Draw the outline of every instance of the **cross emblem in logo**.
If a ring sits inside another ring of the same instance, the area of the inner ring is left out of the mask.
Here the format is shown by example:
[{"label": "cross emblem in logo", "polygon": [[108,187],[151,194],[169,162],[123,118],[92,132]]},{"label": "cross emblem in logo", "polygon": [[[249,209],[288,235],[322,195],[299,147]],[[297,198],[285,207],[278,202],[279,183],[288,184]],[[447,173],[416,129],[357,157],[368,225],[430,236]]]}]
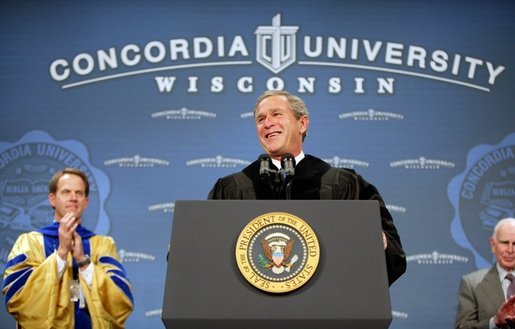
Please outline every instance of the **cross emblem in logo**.
[{"label": "cross emblem in logo", "polygon": [[257,35],[256,43],[256,60],[261,64],[273,72],[278,73],[296,61],[296,33],[299,27],[295,26],[281,26],[281,15],[278,14],[272,18],[272,26],[259,26],[254,33]]}]

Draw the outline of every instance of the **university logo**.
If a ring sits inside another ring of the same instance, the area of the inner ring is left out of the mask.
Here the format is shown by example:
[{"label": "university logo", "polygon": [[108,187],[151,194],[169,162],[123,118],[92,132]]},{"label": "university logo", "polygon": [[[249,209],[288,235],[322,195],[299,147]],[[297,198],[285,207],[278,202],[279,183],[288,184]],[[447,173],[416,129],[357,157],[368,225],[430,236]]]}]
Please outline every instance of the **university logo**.
[{"label": "university logo", "polygon": [[5,263],[8,253],[17,236],[21,233],[38,229],[51,223],[53,219],[53,210],[48,201],[48,183],[51,177],[56,171],[66,167],[73,167],[78,168],[85,172],[90,183],[89,204],[83,219],[83,224],[98,234],[107,234],[110,227],[110,220],[104,208],[104,204],[111,188],[106,174],[91,165],[86,147],[80,142],[71,140],[63,141],[57,141],[44,131],[31,131],[22,137],[19,141],[12,143],[0,142],[0,234],[1,262]]},{"label": "university logo", "polygon": [[217,114],[205,111],[191,110],[184,107],[178,110],[169,110],[152,113],[151,117],[155,119],[178,120],[194,120],[209,119],[215,119]]},{"label": "university logo", "polygon": [[402,168],[412,170],[438,170],[444,168],[452,168],[455,166],[452,162],[436,159],[432,159],[421,156],[421,157],[413,159],[408,159],[391,162],[390,165],[391,168]]},{"label": "university logo", "polygon": [[141,156],[137,154],[131,157],[123,157],[111,159],[104,161],[104,166],[114,166],[130,168],[144,168],[162,166],[169,166],[170,162],[169,161],[157,158],[153,158]]},{"label": "university logo", "polygon": [[494,227],[501,218],[514,217],[515,209],[515,133],[512,133],[497,145],[482,144],[475,147],[470,151],[467,157],[467,166],[464,172],[452,179],[448,186],[448,196],[454,208],[454,216],[451,226],[451,232],[454,239],[461,246],[473,252],[477,268],[489,267],[492,263],[492,255],[488,240],[492,235]]},{"label": "university logo", "polygon": [[256,47],[257,51],[256,56],[256,61],[264,66],[274,73],[278,73],[296,61],[296,33],[299,27],[295,26],[281,26],[281,15],[278,14],[272,18],[272,26],[260,26],[255,30],[256,40]]},{"label": "university logo", "polygon": [[386,204],[386,208],[391,212],[402,213],[406,213],[407,209],[405,207],[397,205],[390,204]]},{"label": "university logo", "polygon": [[401,114],[390,112],[378,111],[373,109],[369,109],[366,111],[355,111],[351,112],[343,113],[339,115],[339,119],[343,120],[366,121],[382,121],[397,120],[401,120],[405,117]]},{"label": "university logo", "polygon": [[162,315],[162,309],[152,309],[154,310],[147,311],[145,312],[145,316],[146,318],[157,317],[161,317]]},{"label": "university logo", "polygon": [[458,263],[467,263],[469,258],[462,256],[451,254],[442,254],[436,250],[430,253],[426,253],[411,255],[407,257],[407,262],[414,262],[418,264],[425,265],[442,265]]},{"label": "university logo", "polygon": [[[324,82],[324,87],[329,94],[341,94],[345,85],[354,87],[345,89],[357,94],[363,94],[370,88],[364,76],[354,76],[342,80],[341,70],[349,69],[367,72],[377,72],[383,75],[398,75],[431,80],[489,92],[506,68],[474,55],[467,55],[462,52],[454,53],[430,46],[412,45],[394,41],[353,38],[331,35],[324,36],[299,33],[299,26],[281,26],[281,13],[272,18],[272,25],[254,28],[254,41],[250,35],[240,34],[177,36],[163,40],[153,38],[143,43],[129,41],[116,47],[92,49],[71,56],[59,56],[49,65],[49,72],[52,80],[61,84],[61,88],[66,89],[117,79],[166,71],[166,75],[154,76],[154,83],[160,93],[173,93],[177,88],[196,95],[202,87],[213,93],[220,93],[229,86],[242,93],[252,93],[256,87],[253,75],[241,75],[234,80],[221,76],[191,75],[185,77],[168,74],[173,71],[196,69],[202,67],[239,67],[246,71],[248,67],[258,63],[276,75],[294,63],[299,67],[318,67],[331,68],[335,73]],[[394,94],[396,78],[388,76],[377,76],[371,80],[377,94]],[[301,75],[296,77],[298,92],[314,94],[320,83],[315,77]],[[386,113],[369,113],[351,117],[356,120],[401,120],[399,116]],[[277,75],[268,79],[265,83],[267,89],[283,89],[286,83],[292,84]],[[252,54],[248,42],[256,42],[256,53]],[[248,30],[243,26],[235,25],[234,29],[239,32]]]},{"label": "university logo", "polygon": [[361,167],[365,168],[369,167],[369,163],[367,162],[355,159],[340,158],[339,156],[333,156],[332,158],[328,158],[322,159],[326,162],[334,167],[341,168],[346,168],[353,169],[357,167]]},{"label": "university logo", "polygon": [[241,232],[236,244],[236,261],[240,271],[247,281],[257,288],[270,293],[283,293],[293,291],[304,285],[314,274],[318,265],[320,254],[320,247],[315,232],[305,221],[289,213],[273,212],[257,217],[248,223]]},{"label": "university logo", "polygon": [[134,263],[138,262],[147,261],[151,262],[155,261],[155,256],[150,254],[138,252],[134,252],[128,251],[124,249],[120,249],[118,252],[121,260],[124,263]]},{"label": "university logo", "polygon": [[175,204],[175,202],[167,202],[165,203],[155,204],[148,207],[148,209],[150,212],[161,211],[165,213],[170,213],[174,212]]},{"label": "university logo", "polygon": [[203,158],[190,160],[186,162],[187,167],[194,166],[199,166],[203,168],[233,168],[239,166],[245,166],[250,164],[251,162],[245,160],[234,158],[228,158],[221,155],[218,155],[213,158]]},{"label": "university logo", "polygon": [[408,318],[408,313],[400,311],[392,310],[392,317],[398,319],[402,319],[404,320]]}]

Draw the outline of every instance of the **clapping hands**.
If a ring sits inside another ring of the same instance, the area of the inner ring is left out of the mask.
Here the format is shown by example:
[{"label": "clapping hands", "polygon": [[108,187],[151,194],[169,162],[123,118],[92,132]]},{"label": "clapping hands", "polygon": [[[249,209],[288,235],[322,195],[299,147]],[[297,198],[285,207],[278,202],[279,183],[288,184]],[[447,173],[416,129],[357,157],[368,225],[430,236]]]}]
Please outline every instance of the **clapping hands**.
[{"label": "clapping hands", "polygon": [[501,305],[495,317],[495,323],[498,328],[507,329],[515,329],[515,295],[513,295]]}]

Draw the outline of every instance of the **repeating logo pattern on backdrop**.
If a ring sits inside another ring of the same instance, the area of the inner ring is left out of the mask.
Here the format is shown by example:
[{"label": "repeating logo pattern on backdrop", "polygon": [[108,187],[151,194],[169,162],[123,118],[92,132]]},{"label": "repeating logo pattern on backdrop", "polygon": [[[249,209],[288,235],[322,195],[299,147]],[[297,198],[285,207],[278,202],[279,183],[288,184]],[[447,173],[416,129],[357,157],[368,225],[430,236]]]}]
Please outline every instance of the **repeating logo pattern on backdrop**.
[{"label": "repeating logo pattern on backdrop", "polygon": [[52,222],[54,212],[48,201],[48,183],[54,172],[65,167],[74,167],[83,170],[86,174],[90,183],[90,202],[83,219],[83,224],[98,234],[106,234],[110,226],[109,218],[104,209],[104,204],[110,189],[109,181],[103,172],[93,167],[89,162],[88,152],[83,144],[73,140],[57,141],[44,131],[31,131],[22,137],[19,141],[12,143],[0,142],[0,262],[4,264],[15,240],[21,233],[32,230],[36,230]]},{"label": "repeating logo pattern on backdrop", "polygon": [[[454,239],[458,244],[473,252],[478,269],[492,265],[493,257],[488,240],[492,234],[494,227],[499,220],[506,217],[514,217],[515,207],[515,134],[510,134],[497,145],[482,144],[475,147],[470,151],[467,157],[467,167],[464,172],[452,179],[448,186],[448,195],[455,212],[451,228],[451,232]],[[472,236],[477,238],[472,240]]]},{"label": "repeating logo pattern on backdrop", "polygon": [[[400,29],[393,23],[381,31],[381,23],[365,24],[368,6],[334,5],[334,14],[305,19],[311,7],[290,3],[282,14],[275,11],[263,11],[261,15],[226,21],[219,15],[206,15],[207,23],[200,25],[187,17],[194,5],[171,6],[178,11],[166,13],[164,6],[148,25],[136,30],[119,26],[124,33],[122,40],[114,35],[83,41],[74,28],[60,37],[70,41],[62,47],[49,47],[37,56],[45,62],[33,61],[24,65],[11,65],[7,73],[28,88],[15,88],[4,104],[8,108],[32,86],[41,91],[53,86],[55,93],[33,99],[50,101],[77,100],[105,90],[119,91],[118,104],[132,89],[157,101],[149,102],[143,129],[170,122],[163,132],[176,141],[174,128],[183,124],[195,127],[234,119],[218,113],[214,101],[208,111],[188,103],[188,95],[202,99],[232,97],[241,99],[265,89],[287,89],[295,93],[329,102],[343,98],[336,118],[341,124],[362,130],[377,129],[377,123],[392,123],[402,128],[378,128],[394,134],[414,125],[427,126],[428,118],[444,115],[452,124],[463,113],[482,114],[481,105],[495,115],[501,113],[496,99],[506,100],[507,85],[513,78],[508,53],[514,50],[503,33],[513,28],[510,24],[496,25],[491,22],[504,21],[477,11],[482,7],[462,8],[463,17],[484,16],[483,24],[469,24],[466,35],[496,35],[483,42],[488,48],[473,42],[463,43],[463,31],[452,31],[445,40],[423,33],[426,28]],[[404,145],[399,156],[380,167],[394,175],[434,177],[435,181],[448,183],[450,169],[455,176],[447,191],[455,210],[452,231],[453,239],[471,251],[485,264],[492,261],[487,239],[496,220],[514,212],[513,137],[503,145],[487,145],[470,151],[466,168],[457,169],[447,157],[445,147],[437,154],[405,154],[419,141],[433,144],[411,130],[412,143]],[[87,162],[88,153],[82,144],[58,141],[42,132],[37,136],[22,139],[25,110],[7,111],[7,122],[12,119],[21,124],[5,131],[6,138],[0,141],[0,266],[18,233],[38,227],[53,213],[47,202],[47,183],[51,173],[75,157]],[[132,176],[160,175],[164,172],[179,173],[177,165],[209,177],[214,169],[223,172],[243,166],[255,160],[230,157],[223,149],[213,154],[188,155],[179,163],[145,151],[116,154],[104,144],[91,144],[87,148],[106,161],[97,163],[104,170]],[[290,275],[301,263],[301,240],[281,225],[278,232],[259,235],[254,245],[255,267],[270,278]],[[147,284],[150,288],[138,292],[145,303],[139,303],[130,319],[138,327],[162,325],[161,300],[148,292],[162,290],[161,279],[147,280],[154,270],[162,272],[164,257],[123,249],[118,252],[124,262],[157,262],[156,266],[130,265],[134,286]],[[452,240],[447,248],[423,247],[419,253],[408,255],[408,262],[422,271],[449,272],[449,279],[462,272],[468,259],[452,253]],[[417,279],[409,270],[393,288],[393,302],[398,305],[392,312],[395,327],[421,326],[418,303],[402,303],[413,298],[406,289]],[[86,168],[97,189],[92,194],[86,220],[98,220],[87,227],[109,229],[109,217],[100,213],[110,187],[105,175],[88,164]],[[149,204],[137,206],[136,212],[147,211],[147,217],[162,218],[157,227],[168,227],[174,207],[173,187]],[[326,161],[340,167],[376,169],[375,159],[350,159],[341,155],[336,142],[326,145]],[[417,209],[407,201],[412,195],[406,194],[405,205],[386,204],[403,229],[413,228]],[[25,38],[12,39],[12,44],[37,49],[49,34],[47,28],[35,32],[28,29]],[[428,5],[426,10],[392,16],[378,15],[379,20],[411,17],[416,21],[433,20],[428,14],[440,8]],[[109,26],[104,16],[95,15],[86,29],[97,31]],[[442,96],[441,105],[426,112],[422,102],[433,94]],[[154,241],[142,249],[161,255],[167,241]],[[462,107],[446,101],[445,95],[463,92]],[[459,281],[447,280],[446,294],[435,297],[454,300],[452,289]],[[15,52],[9,51],[5,64],[21,64]],[[447,308],[433,322],[452,322]],[[46,144],[60,156],[37,154]],[[76,26],[71,11],[61,26]],[[431,306],[425,311],[433,312],[443,305],[426,300]],[[223,107],[224,114],[234,115],[238,107]],[[253,119],[253,112],[240,114],[241,119]],[[185,149],[184,145],[170,146],[169,151]],[[479,130],[478,139],[489,135],[484,130]],[[90,108],[91,115],[103,114],[95,108]],[[111,205],[116,208],[127,204],[122,201]],[[361,9],[362,15],[346,15]],[[450,13],[438,19],[453,19]],[[297,292],[311,288],[308,283]],[[44,121],[38,129],[44,129],[48,122]],[[6,20],[7,27],[18,26]],[[136,10],[127,6],[127,14]],[[379,139],[380,143],[391,145],[388,141]],[[469,150],[459,149],[463,156]],[[474,232],[482,232],[479,240]],[[16,215],[24,211],[25,218]],[[452,23],[444,20],[442,26]]]}]

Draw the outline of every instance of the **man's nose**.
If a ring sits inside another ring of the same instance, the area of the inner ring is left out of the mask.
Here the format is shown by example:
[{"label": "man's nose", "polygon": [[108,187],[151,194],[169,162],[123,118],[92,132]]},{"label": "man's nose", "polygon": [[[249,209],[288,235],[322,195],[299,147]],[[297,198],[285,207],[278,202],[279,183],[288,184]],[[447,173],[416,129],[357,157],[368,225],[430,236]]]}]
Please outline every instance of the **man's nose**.
[{"label": "man's nose", "polygon": [[272,117],[271,116],[267,116],[265,119],[265,126],[270,126],[274,124],[274,121]]}]

